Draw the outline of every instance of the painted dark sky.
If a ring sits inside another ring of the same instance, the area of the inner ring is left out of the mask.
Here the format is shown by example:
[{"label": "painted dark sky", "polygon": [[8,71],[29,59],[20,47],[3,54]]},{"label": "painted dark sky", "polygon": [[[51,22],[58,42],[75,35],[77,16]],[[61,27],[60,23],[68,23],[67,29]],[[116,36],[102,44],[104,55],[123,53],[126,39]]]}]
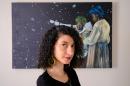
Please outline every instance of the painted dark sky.
[{"label": "painted dark sky", "polygon": [[112,27],[112,3],[12,3],[12,32],[13,36],[12,37],[13,47],[12,52],[13,50],[12,63],[13,61],[12,66],[14,68],[36,68],[37,66],[37,61],[39,49],[39,46],[41,42],[41,39],[43,35],[49,28],[53,26],[53,24],[50,24],[49,19],[50,21],[50,19],[69,24],[75,24],[74,19],[75,21],[76,16],[86,16],[89,9],[93,6],[98,4],[102,6],[106,13],[106,19]]}]

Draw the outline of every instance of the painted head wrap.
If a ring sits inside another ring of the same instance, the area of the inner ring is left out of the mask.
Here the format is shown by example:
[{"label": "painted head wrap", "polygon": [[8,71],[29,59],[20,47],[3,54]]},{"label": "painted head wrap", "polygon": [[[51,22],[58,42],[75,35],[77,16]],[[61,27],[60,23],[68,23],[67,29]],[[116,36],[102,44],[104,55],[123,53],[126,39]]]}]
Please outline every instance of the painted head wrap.
[{"label": "painted head wrap", "polygon": [[89,10],[89,15],[94,14],[96,14],[100,17],[104,17],[105,15],[104,11],[100,5],[97,5],[93,7]]}]

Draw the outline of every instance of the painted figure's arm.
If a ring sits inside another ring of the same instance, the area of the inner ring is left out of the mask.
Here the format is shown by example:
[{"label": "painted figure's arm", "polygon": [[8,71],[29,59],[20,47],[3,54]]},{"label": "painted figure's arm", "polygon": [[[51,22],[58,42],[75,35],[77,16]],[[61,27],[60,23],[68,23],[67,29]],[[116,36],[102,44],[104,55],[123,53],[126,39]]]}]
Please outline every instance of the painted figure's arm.
[{"label": "painted figure's arm", "polygon": [[50,19],[50,23],[56,25],[56,26],[60,25],[69,26],[67,27],[72,27],[74,25],[62,23],[58,21]]}]

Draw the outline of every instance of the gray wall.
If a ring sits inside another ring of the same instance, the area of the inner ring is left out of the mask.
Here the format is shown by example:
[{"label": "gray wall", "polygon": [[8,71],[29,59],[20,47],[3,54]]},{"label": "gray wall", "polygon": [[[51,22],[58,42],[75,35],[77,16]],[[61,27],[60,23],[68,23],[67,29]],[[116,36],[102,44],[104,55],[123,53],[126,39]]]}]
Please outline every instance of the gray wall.
[{"label": "gray wall", "polygon": [[[112,38],[113,44],[113,68],[103,69],[76,69],[76,71],[78,75],[82,86],[130,86],[130,81],[129,83],[130,77],[130,69],[129,64],[130,66],[130,60],[129,56],[130,52],[130,40],[129,36],[130,32],[129,21],[130,17],[129,16],[130,12],[129,7],[130,9],[130,4],[129,6],[130,1],[128,0],[91,0],[94,1],[112,1],[113,3],[113,28],[112,32],[113,40]],[[11,9],[11,0],[1,0],[0,7],[0,86],[36,86],[36,80],[39,75],[43,72],[42,70],[34,69],[12,69],[12,28]],[[36,1],[43,2],[43,0],[15,0],[12,2],[20,2],[24,1],[29,2]],[[63,0],[65,1],[79,1],[79,0]],[[82,1],[92,1],[90,0],[80,0]],[[50,1],[55,1],[53,0],[49,0]],[[59,0],[55,0],[56,1],[61,1]]]}]

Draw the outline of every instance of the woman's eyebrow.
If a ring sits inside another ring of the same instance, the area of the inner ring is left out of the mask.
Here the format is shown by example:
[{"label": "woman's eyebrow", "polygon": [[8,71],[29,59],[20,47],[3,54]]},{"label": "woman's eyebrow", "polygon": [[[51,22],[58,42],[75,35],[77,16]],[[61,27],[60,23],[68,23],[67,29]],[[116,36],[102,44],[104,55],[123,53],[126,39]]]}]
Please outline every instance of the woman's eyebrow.
[{"label": "woman's eyebrow", "polygon": [[64,43],[69,43],[66,41],[61,41]]},{"label": "woman's eyebrow", "polygon": [[[66,41],[62,41],[62,42],[68,44],[66,43],[70,43]],[[74,42],[71,43],[74,44]]]}]

